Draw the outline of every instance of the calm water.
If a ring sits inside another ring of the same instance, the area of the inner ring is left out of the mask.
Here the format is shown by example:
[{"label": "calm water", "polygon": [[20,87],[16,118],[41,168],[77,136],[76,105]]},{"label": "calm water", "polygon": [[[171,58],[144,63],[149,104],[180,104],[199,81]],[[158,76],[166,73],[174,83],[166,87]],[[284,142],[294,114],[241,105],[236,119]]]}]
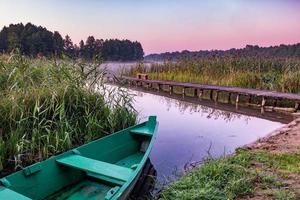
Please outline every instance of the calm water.
[{"label": "calm water", "polygon": [[139,113],[141,121],[145,120],[150,115],[156,115],[159,122],[159,126],[156,141],[150,156],[150,159],[157,173],[158,182],[157,187],[160,187],[161,184],[173,179],[178,175],[182,174],[189,163],[199,162],[208,157],[209,154],[215,158],[234,152],[236,148],[252,142],[278,128],[284,124],[268,120],[216,109],[167,97],[152,94],[138,91],[132,91],[136,94],[135,101],[135,107]]}]

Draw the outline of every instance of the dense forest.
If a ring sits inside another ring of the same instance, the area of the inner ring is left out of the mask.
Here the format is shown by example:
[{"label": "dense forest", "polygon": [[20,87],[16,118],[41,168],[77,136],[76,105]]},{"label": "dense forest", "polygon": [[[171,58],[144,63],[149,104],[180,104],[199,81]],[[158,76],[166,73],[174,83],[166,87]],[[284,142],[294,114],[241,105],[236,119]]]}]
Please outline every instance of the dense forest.
[{"label": "dense forest", "polygon": [[197,57],[225,57],[229,56],[240,57],[255,57],[259,56],[268,57],[300,57],[300,43],[292,45],[285,45],[266,47],[260,47],[256,45],[248,45],[244,48],[240,49],[235,49],[235,48],[228,50],[215,50],[207,51],[209,50],[195,51],[189,51],[185,50],[180,52],[169,52],[158,54],[151,54],[145,57],[145,60],[155,60],[159,61],[164,60],[176,60]]},{"label": "dense forest", "polygon": [[35,57],[38,56],[59,56],[66,55],[72,58],[83,58],[89,60],[96,58],[101,58],[110,61],[126,61],[143,59],[144,54],[142,46],[139,42],[136,41],[112,39],[107,40],[97,39],[93,36],[88,37],[85,42],[82,39],[78,45],[73,43],[71,38],[67,35],[63,38],[58,31],[52,32],[43,27],[34,25],[30,23],[24,25],[21,23],[17,24],[11,24],[7,27],[5,26],[0,33],[0,53],[9,53],[14,50],[17,49],[24,55]]}]

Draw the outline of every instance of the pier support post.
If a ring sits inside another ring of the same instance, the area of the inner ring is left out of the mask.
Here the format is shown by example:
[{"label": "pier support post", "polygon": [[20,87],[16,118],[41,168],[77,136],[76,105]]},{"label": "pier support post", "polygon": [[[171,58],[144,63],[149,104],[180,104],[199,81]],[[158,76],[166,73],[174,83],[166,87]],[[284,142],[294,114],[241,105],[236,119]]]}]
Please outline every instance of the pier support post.
[{"label": "pier support post", "polygon": [[263,96],[262,98],[261,107],[264,107],[266,103],[266,98]]},{"label": "pier support post", "polygon": [[236,109],[238,110],[239,108],[239,104],[240,94],[237,94],[236,99],[236,103],[235,101],[236,105]]},{"label": "pier support post", "polygon": [[169,93],[172,94],[173,92],[173,86],[169,85]]},{"label": "pier support post", "polygon": [[182,96],[184,99],[185,93],[185,87],[183,87],[182,90]]},{"label": "pier support post", "polygon": [[298,109],[299,111],[299,102],[295,102],[295,111],[296,113]]},{"label": "pier support post", "polygon": [[240,95],[241,94],[237,94],[236,99],[236,104],[238,104],[239,103]]},{"label": "pier support post", "polygon": [[201,101],[202,98],[203,92],[203,90],[199,90],[198,97]]},{"label": "pier support post", "polygon": [[264,114],[265,113],[265,109],[266,99],[263,95],[261,105],[261,114]]},{"label": "pier support post", "polygon": [[157,84],[158,88],[157,86],[157,91],[160,91],[160,84]]},{"label": "pier support post", "polygon": [[219,96],[219,91],[216,91],[215,101],[217,104]]}]

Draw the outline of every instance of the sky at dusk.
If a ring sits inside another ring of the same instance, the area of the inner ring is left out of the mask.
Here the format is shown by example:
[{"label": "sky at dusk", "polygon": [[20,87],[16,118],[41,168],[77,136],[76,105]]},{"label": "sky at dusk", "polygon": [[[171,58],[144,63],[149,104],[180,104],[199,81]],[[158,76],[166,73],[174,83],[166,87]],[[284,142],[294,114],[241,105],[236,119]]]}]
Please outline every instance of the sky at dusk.
[{"label": "sky at dusk", "polygon": [[298,43],[300,42],[300,0],[8,0],[0,0],[0,27],[14,23],[24,23],[31,22],[37,25],[41,25],[52,31],[57,30],[63,35],[69,34],[76,44],[82,39],[86,39],[88,35],[93,35],[97,38],[107,39],[112,38],[136,40],[142,43],[144,50],[146,54],[170,51],[223,49],[240,48],[248,44],[264,46]]}]

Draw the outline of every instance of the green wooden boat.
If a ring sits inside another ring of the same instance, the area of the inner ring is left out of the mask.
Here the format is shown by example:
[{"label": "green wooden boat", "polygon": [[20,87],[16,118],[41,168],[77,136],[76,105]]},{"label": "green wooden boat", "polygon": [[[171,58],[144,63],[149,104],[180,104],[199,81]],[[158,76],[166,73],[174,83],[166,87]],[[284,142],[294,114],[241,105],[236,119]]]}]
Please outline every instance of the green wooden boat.
[{"label": "green wooden boat", "polygon": [[52,157],[45,161],[34,164],[8,176],[0,179],[0,200],[6,200],[55,199],[87,200],[105,200],[126,199],[133,188],[139,176],[152,148],[155,137],[158,124],[155,117],[151,116],[148,121],[99,139],[59,155]]}]

